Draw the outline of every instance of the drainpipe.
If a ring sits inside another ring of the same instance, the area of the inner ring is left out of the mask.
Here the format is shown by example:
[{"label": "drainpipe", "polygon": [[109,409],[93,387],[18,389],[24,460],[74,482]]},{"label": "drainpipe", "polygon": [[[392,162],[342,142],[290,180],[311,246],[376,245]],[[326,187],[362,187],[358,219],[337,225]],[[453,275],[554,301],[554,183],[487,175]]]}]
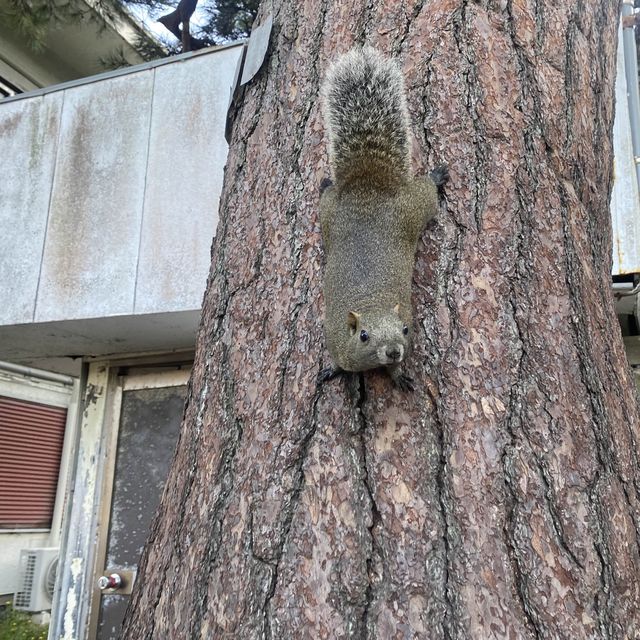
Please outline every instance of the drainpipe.
[{"label": "drainpipe", "polygon": [[622,10],[623,24],[623,44],[625,71],[627,83],[627,95],[632,138],[632,142],[637,181],[640,189],[640,97],[638,85],[638,76],[637,55],[635,37],[635,31],[633,20],[624,19],[634,15],[634,0],[623,0]]}]

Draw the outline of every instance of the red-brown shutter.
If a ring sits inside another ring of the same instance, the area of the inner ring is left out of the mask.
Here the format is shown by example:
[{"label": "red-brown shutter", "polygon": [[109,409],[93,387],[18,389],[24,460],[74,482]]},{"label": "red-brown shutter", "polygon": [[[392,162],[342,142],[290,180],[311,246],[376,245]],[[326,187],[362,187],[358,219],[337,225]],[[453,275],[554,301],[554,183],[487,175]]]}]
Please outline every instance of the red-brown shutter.
[{"label": "red-brown shutter", "polygon": [[50,528],[53,513],[66,421],[67,409],[0,396],[0,528]]}]

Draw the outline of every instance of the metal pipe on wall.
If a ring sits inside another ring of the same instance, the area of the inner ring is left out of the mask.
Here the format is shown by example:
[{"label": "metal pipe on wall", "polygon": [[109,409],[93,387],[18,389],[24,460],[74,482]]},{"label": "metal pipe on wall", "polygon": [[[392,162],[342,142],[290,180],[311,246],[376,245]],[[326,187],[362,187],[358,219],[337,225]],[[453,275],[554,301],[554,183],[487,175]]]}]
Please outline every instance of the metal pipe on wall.
[{"label": "metal pipe on wall", "polygon": [[634,26],[624,26],[624,18],[634,14],[634,0],[623,0],[622,12],[623,22],[623,44],[625,71],[627,83],[627,94],[633,149],[637,180],[640,188],[640,94],[638,86],[638,73],[637,56]]},{"label": "metal pipe on wall", "polygon": [[68,386],[72,386],[74,383],[74,378],[69,376],[16,364],[2,361],[4,362],[0,362],[0,371],[4,371],[29,377],[62,384]]}]

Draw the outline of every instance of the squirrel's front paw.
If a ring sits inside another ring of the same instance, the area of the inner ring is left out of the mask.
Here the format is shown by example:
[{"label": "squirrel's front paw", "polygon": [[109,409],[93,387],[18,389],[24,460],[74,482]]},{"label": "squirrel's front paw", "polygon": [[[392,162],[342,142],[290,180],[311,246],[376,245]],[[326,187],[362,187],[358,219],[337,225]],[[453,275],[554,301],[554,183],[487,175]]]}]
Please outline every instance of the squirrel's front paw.
[{"label": "squirrel's front paw", "polygon": [[442,164],[438,166],[430,172],[430,176],[434,183],[438,187],[442,187],[449,179],[449,173],[447,165]]},{"label": "squirrel's front paw", "polygon": [[320,184],[319,190],[321,195],[328,188],[333,186],[333,183],[331,179],[324,177]]},{"label": "squirrel's front paw", "polygon": [[343,370],[338,367],[334,368],[332,367],[328,367],[321,370],[318,375],[317,378],[318,383],[322,383],[330,380],[334,378],[343,373]]},{"label": "squirrel's front paw", "polygon": [[401,373],[396,375],[392,377],[394,385],[400,389],[405,392],[413,392],[415,389],[414,383],[414,379],[406,374]]}]

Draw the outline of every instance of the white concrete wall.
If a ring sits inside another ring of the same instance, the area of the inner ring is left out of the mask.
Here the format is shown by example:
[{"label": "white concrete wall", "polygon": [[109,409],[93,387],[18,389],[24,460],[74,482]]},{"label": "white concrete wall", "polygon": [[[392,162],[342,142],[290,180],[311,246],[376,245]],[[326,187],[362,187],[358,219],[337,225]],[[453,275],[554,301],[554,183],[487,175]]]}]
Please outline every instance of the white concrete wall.
[{"label": "white concrete wall", "polygon": [[0,280],[3,284],[0,326],[116,316],[187,311],[200,308],[210,261],[210,247],[217,223],[217,210],[227,150],[224,133],[230,91],[241,52],[241,45],[200,53],[151,66],[147,65],[76,86],[0,104],[0,157],[3,161],[0,194]]}]

